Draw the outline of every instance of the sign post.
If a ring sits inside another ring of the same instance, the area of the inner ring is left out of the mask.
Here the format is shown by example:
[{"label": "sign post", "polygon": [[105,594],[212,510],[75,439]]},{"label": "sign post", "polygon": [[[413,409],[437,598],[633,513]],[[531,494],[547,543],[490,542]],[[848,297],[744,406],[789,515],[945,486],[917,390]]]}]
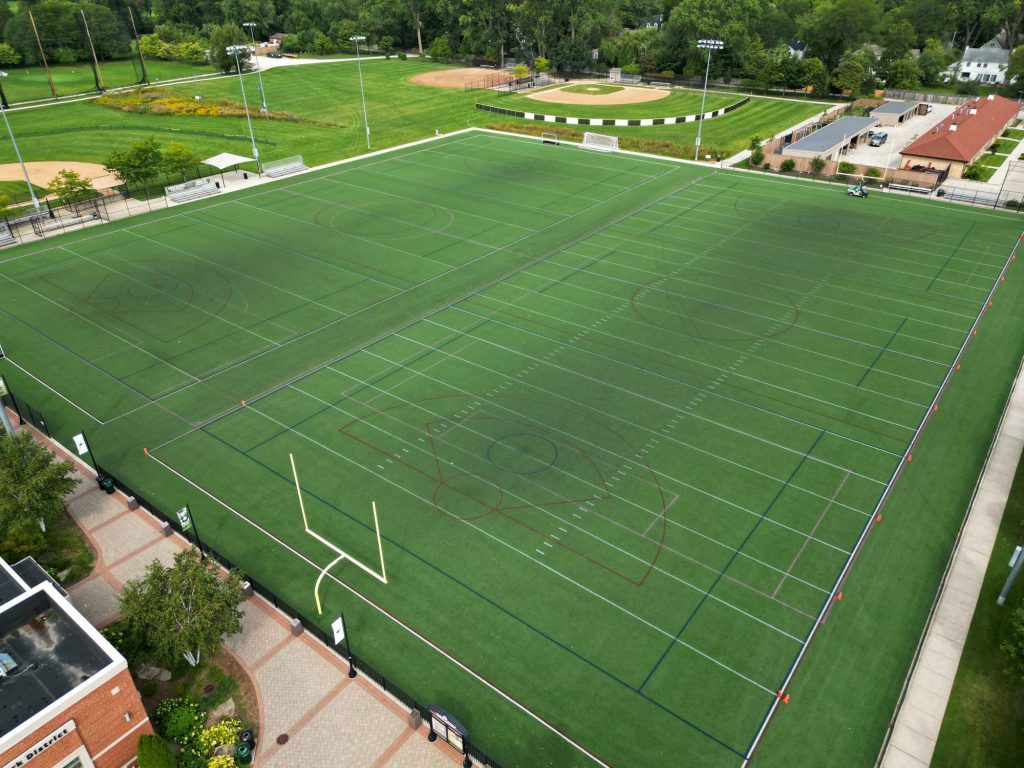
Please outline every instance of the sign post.
[{"label": "sign post", "polygon": [[468,753],[468,730],[454,716],[437,706],[430,706],[428,710],[430,721],[430,732],[427,739],[432,742],[440,737],[459,752],[464,757],[463,768],[471,768],[472,763]]},{"label": "sign post", "polygon": [[176,514],[183,534],[186,534],[191,529],[195,539],[196,545],[202,556],[203,552],[201,541],[198,533],[198,529],[188,504],[178,510]]},{"label": "sign post", "polygon": [[1021,545],[1017,545],[1009,563],[1011,570],[1004,585],[1000,594],[997,599],[997,605],[1002,606],[1005,604],[1006,598],[1016,579],[1024,563],[1024,552]]},{"label": "sign post", "polygon": [[348,678],[354,678],[357,676],[349,638],[346,630],[346,626],[343,614],[332,622],[332,628],[334,641],[334,645],[338,647],[344,640],[346,652],[346,659],[349,665]]}]

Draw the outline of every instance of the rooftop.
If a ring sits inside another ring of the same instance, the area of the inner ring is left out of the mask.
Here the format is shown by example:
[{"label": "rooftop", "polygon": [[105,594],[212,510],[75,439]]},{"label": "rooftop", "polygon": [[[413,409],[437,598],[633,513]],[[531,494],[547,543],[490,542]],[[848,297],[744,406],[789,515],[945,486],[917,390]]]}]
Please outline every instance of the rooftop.
[{"label": "rooftop", "polygon": [[1020,103],[998,96],[992,96],[968,102],[959,107],[950,115],[902,150],[900,154],[964,162],[970,162],[1001,133],[1005,126],[1020,111]]},{"label": "rooftop", "polygon": [[962,57],[962,61],[976,63],[985,63],[1008,64],[1010,57],[1010,51],[1000,48],[984,46],[986,47],[974,48],[969,47],[965,49]]},{"label": "rooftop", "polygon": [[871,114],[902,114],[910,110],[918,108],[918,102],[896,101],[887,101],[886,103],[871,110]]},{"label": "rooftop", "polygon": [[787,149],[812,152],[827,153],[877,124],[877,119],[869,117],[843,117],[790,145]]},{"label": "rooftop", "polygon": [[22,561],[13,568],[0,559],[0,657],[4,662],[0,668],[0,737],[4,736],[117,660],[95,637],[95,632],[54,587],[40,567],[33,562]]}]

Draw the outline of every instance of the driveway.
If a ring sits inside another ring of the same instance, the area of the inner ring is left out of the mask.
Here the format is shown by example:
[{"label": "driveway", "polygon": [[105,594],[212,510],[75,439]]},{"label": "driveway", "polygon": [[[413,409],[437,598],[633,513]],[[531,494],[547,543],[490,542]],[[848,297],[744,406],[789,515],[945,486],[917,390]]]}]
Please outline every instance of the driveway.
[{"label": "driveway", "polygon": [[885,131],[889,137],[886,143],[880,147],[870,147],[865,141],[852,150],[848,150],[841,159],[848,162],[879,167],[899,168],[902,161],[899,151],[911,143],[953,112],[956,106],[945,104],[934,104],[932,113],[924,115],[914,115],[899,126],[889,127],[883,126],[877,129]]}]

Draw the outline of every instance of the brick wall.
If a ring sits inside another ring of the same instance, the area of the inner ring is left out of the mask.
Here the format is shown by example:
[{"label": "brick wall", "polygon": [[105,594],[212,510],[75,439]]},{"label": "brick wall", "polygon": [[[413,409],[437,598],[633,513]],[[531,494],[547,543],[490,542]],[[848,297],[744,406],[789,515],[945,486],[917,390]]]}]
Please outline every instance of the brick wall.
[{"label": "brick wall", "polygon": [[[0,755],[0,766],[5,765],[69,720],[75,720],[76,729],[26,763],[26,768],[54,768],[81,746],[86,748],[97,768],[120,768],[133,760],[139,735],[154,733],[128,669],[123,669]],[[127,722],[124,716],[127,711],[132,718]]]}]

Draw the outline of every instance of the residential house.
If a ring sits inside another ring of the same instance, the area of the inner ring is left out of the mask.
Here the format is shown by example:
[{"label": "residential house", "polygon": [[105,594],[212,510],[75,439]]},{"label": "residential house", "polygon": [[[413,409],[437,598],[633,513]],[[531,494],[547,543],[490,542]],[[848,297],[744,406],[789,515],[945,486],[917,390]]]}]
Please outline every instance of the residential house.
[{"label": "residential house", "polygon": [[1011,51],[1004,47],[999,35],[978,48],[969,47],[965,49],[960,61],[953,64],[946,71],[947,79],[960,82],[974,80],[984,84],[1004,84],[1005,74],[1010,61]]},{"label": "residential house", "polygon": [[808,43],[795,39],[788,39],[785,44],[788,50],[790,56],[799,60],[803,59],[806,54]]}]

